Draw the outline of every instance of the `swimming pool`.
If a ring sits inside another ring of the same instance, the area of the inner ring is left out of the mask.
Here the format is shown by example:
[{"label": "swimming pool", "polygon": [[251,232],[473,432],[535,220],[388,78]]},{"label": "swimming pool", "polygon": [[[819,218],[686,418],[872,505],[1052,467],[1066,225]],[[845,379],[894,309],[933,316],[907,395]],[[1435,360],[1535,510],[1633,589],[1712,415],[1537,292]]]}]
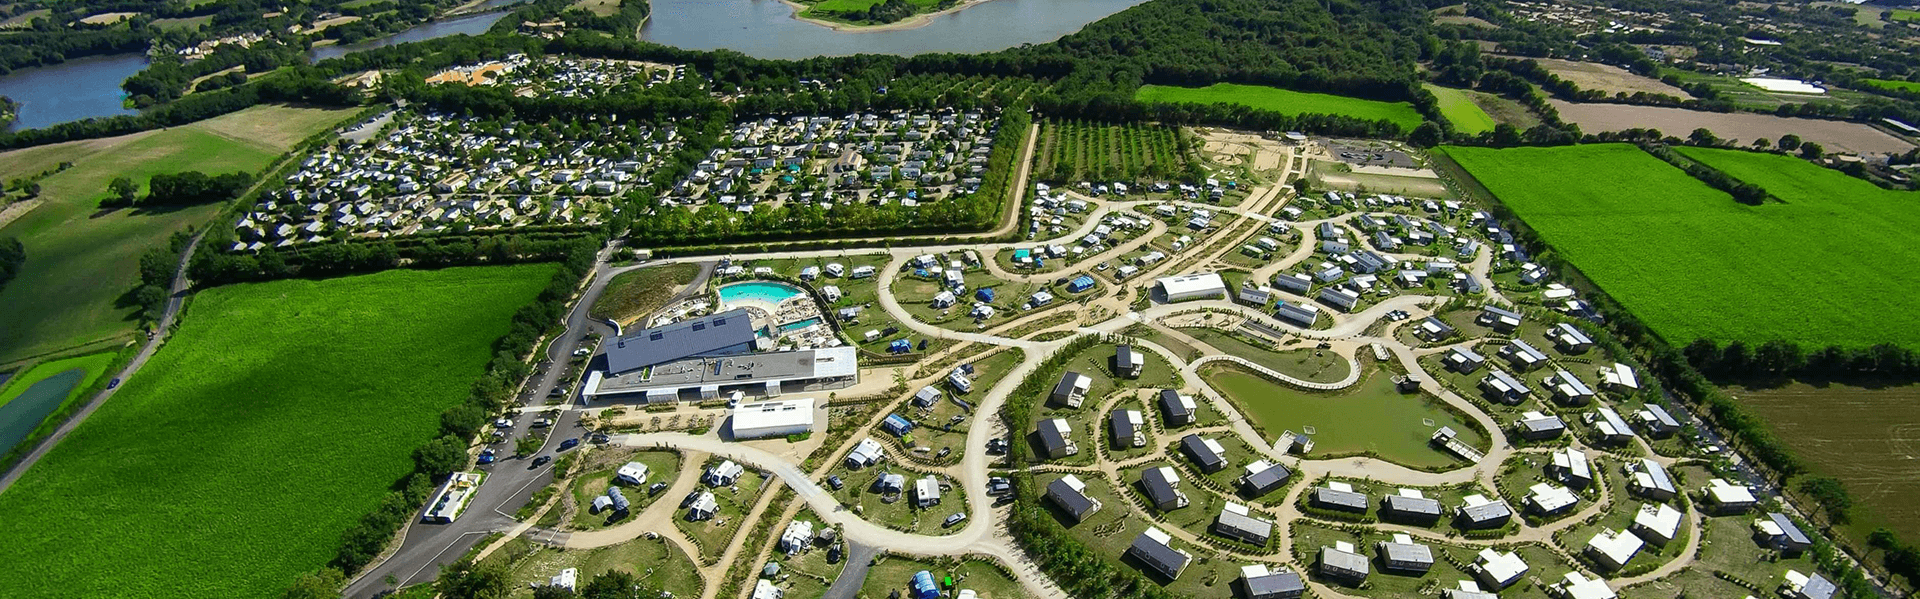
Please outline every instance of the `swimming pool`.
[{"label": "swimming pool", "polygon": [[786,324],[779,326],[780,332],[784,333],[809,327],[822,322],[822,318],[815,317]]},{"label": "swimming pool", "polygon": [[803,295],[804,291],[794,286],[785,283],[765,281],[752,281],[723,286],[718,289],[719,298],[724,308],[729,308],[739,300],[757,301],[776,306],[790,298]]}]

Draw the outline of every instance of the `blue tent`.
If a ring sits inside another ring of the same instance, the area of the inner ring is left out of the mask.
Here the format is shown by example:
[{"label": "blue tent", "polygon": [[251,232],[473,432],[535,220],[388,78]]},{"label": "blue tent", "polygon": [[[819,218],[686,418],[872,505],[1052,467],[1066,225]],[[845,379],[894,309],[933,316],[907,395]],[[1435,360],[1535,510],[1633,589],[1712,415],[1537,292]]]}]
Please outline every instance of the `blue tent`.
[{"label": "blue tent", "polygon": [[890,343],[889,347],[889,351],[895,353],[902,353],[911,351],[912,347],[911,342],[905,339],[899,339]]},{"label": "blue tent", "polygon": [[940,592],[930,572],[923,570],[913,575],[912,584],[915,599],[938,599]]},{"label": "blue tent", "polygon": [[982,288],[976,291],[975,296],[978,300],[985,302],[992,302],[995,298],[995,291],[991,288]]},{"label": "blue tent", "polygon": [[1067,287],[1068,291],[1075,293],[1081,292],[1091,288],[1095,285],[1094,279],[1087,275],[1083,275],[1070,281]]}]

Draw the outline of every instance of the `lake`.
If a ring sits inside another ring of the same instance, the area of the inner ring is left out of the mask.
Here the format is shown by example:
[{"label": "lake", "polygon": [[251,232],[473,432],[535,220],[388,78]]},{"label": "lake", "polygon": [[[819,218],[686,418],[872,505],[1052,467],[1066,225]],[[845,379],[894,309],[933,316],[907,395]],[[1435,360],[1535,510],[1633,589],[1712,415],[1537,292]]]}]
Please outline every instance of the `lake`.
[{"label": "lake", "polygon": [[21,103],[18,120],[12,125],[13,129],[41,128],[80,119],[139,113],[123,106],[126,95],[120,86],[123,81],[146,66],[145,54],[131,53],[80,58],[53,65],[17,70],[0,78],[0,94]]},{"label": "lake", "polygon": [[774,59],[795,59],[865,53],[903,55],[943,52],[979,53],[1053,41],[1092,22],[1142,3],[1146,0],[994,0],[950,14],[939,16],[923,26],[907,29],[871,31],[838,31],[796,19],[794,8],[777,0],[652,0],[652,14],[640,32],[643,40],[694,50],[732,49],[754,57]]},{"label": "lake", "polygon": [[0,453],[4,453],[24,439],[49,415],[59,406],[85,377],[86,369],[76,368],[44,378],[35,382],[20,395],[0,406]]},{"label": "lake", "polygon": [[[476,35],[486,32],[494,23],[512,13],[503,10],[474,14],[427,22],[393,35],[352,44],[315,47],[309,54],[309,58],[313,63],[355,52],[455,35]],[[503,0],[497,3],[489,2],[486,6],[491,7],[504,6],[521,2],[526,0]]]}]

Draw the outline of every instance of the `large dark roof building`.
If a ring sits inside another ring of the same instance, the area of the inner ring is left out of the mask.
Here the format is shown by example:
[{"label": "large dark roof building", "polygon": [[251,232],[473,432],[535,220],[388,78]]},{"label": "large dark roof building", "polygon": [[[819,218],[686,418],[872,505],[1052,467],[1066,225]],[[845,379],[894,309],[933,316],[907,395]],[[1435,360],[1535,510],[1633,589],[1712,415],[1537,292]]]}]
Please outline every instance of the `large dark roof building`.
[{"label": "large dark roof building", "polygon": [[746,309],[737,309],[717,314],[683,321],[635,332],[618,338],[605,348],[608,373],[614,375],[687,358],[745,353],[753,350],[756,339],[755,331]]}]

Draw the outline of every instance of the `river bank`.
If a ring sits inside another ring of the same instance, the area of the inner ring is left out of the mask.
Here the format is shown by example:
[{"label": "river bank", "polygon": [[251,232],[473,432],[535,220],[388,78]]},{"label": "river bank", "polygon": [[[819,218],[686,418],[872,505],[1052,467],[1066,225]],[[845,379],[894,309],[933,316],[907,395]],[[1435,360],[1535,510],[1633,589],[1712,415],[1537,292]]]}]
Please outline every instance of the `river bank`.
[{"label": "river bank", "polygon": [[934,19],[992,1],[993,0],[964,0],[952,7],[934,12],[917,14],[896,22],[878,25],[861,25],[804,16],[804,12],[811,6],[792,0],[779,0],[794,9],[793,19],[831,29],[837,32],[860,33],[907,30],[924,27],[932,23]]}]

